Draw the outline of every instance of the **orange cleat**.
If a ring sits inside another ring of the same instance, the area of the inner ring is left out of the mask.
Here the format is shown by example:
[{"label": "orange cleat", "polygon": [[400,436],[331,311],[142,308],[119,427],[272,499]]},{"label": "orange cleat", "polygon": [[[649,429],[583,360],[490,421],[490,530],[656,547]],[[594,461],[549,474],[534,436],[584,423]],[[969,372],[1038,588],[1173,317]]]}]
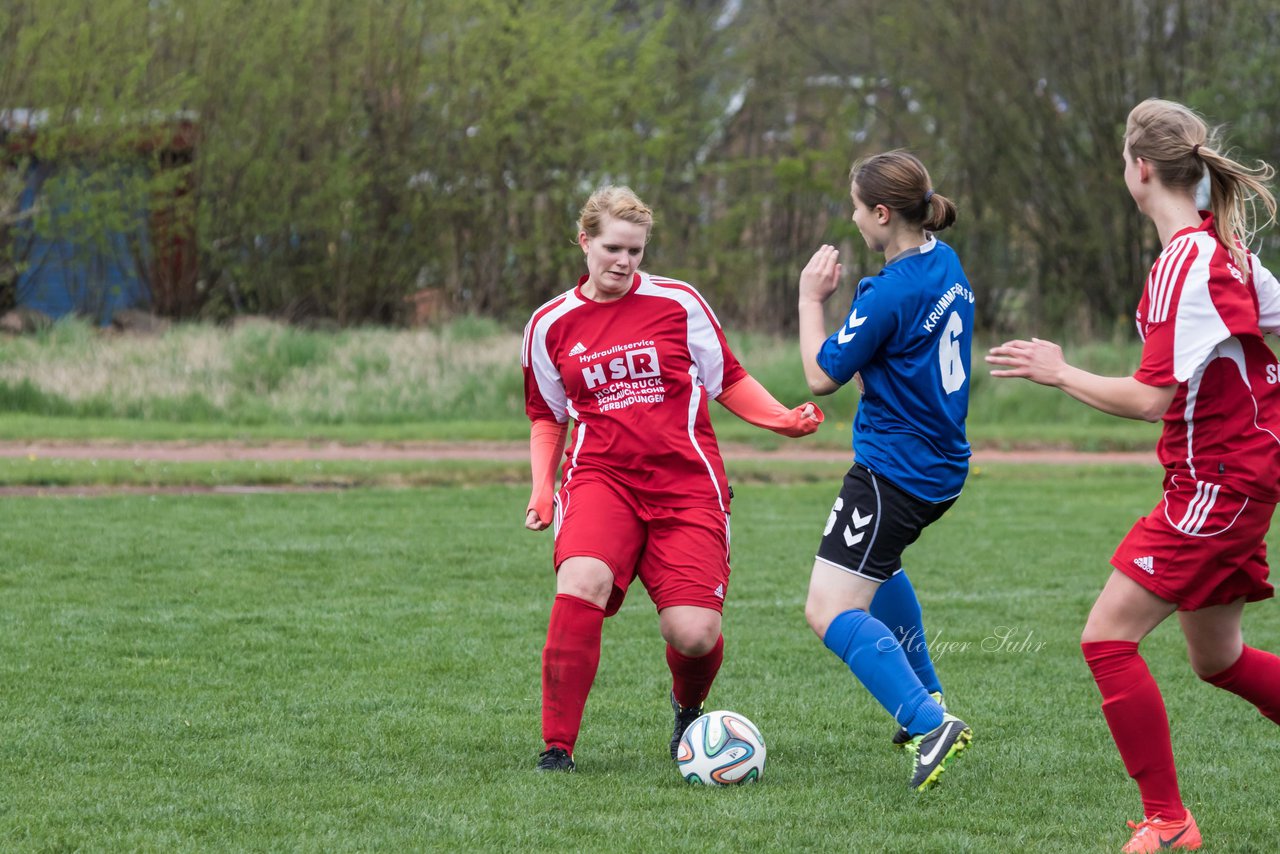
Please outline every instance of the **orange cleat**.
[{"label": "orange cleat", "polygon": [[1202,837],[1193,816],[1188,810],[1181,821],[1167,821],[1157,817],[1146,819],[1139,823],[1128,822],[1129,827],[1135,830],[1129,842],[1120,850],[1126,854],[1134,854],[1138,852],[1154,852],[1171,849],[1196,850],[1202,846]]}]

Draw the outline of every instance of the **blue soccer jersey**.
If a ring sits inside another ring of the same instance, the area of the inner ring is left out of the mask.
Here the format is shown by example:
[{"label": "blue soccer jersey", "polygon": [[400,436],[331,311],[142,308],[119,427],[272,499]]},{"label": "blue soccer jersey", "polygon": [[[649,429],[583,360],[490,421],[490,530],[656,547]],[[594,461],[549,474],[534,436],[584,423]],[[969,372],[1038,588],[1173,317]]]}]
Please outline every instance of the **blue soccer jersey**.
[{"label": "blue soccer jersey", "polygon": [[970,447],[965,434],[974,318],[974,296],[955,251],[931,236],[924,245],[895,257],[878,275],[860,280],[846,323],[824,342],[816,361],[835,382],[845,384],[860,372],[864,388],[854,421],[852,444],[856,461],[923,501],[935,503],[958,496],[967,475]]}]

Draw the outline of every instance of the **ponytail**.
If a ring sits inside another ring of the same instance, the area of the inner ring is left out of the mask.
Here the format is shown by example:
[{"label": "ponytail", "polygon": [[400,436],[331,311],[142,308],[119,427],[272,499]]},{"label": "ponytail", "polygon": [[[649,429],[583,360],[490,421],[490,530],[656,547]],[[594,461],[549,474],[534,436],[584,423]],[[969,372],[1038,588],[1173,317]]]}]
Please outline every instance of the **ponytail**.
[{"label": "ponytail", "polygon": [[[1246,263],[1246,247],[1257,232],[1275,220],[1277,209],[1276,200],[1267,184],[1274,176],[1276,170],[1260,160],[1254,168],[1246,166],[1222,153],[1217,129],[1211,130],[1200,116],[1181,104],[1159,99],[1147,99],[1129,113],[1125,135],[1131,156],[1150,163],[1161,182],[1168,187],[1192,192],[1207,173],[1210,187],[1210,207],[1219,241],[1228,251],[1238,268]],[[1257,209],[1258,202],[1266,209],[1267,219],[1260,224]]]},{"label": "ponytail", "polygon": [[[1275,221],[1277,210],[1276,199],[1266,184],[1274,177],[1275,169],[1261,160],[1254,168],[1247,167],[1205,145],[1200,145],[1195,154],[1203,163],[1209,177],[1210,191],[1210,208],[1220,240],[1229,251],[1237,267],[1243,269],[1246,263],[1245,250],[1258,231]],[[1260,223],[1257,207],[1260,202],[1268,217]]]},{"label": "ponytail", "polygon": [[902,215],[907,221],[920,224],[923,229],[932,232],[940,231],[954,224],[957,214],[956,205],[949,199],[934,191],[928,171],[918,158],[905,150],[899,149],[871,156],[856,162],[850,172],[851,185],[856,185],[859,198],[870,207],[882,205]]}]

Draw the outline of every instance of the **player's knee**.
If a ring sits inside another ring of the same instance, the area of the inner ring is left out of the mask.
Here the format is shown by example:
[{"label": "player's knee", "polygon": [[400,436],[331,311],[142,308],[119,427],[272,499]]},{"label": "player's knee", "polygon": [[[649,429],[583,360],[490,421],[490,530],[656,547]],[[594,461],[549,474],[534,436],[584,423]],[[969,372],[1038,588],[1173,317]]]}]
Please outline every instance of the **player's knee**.
[{"label": "player's knee", "polygon": [[811,596],[806,600],[805,609],[805,617],[808,624],[813,631],[820,639],[824,637],[835,615],[828,604],[820,597]]},{"label": "player's knee", "polygon": [[1189,663],[1194,673],[1202,680],[1211,682],[1213,677],[1230,668],[1239,658],[1239,650],[1231,649],[1220,649],[1204,650],[1188,647]]},{"label": "player's knee", "polygon": [[721,627],[718,620],[697,620],[684,622],[671,627],[666,641],[682,655],[694,658],[700,657],[712,651],[721,635]]},{"label": "player's knee", "polygon": [[556,593],[576,597],[603,607],[608,602],[613,586],[613,577],[607,566],[598,561],[590,562],[571,558],[562,564],[557,574]]}]

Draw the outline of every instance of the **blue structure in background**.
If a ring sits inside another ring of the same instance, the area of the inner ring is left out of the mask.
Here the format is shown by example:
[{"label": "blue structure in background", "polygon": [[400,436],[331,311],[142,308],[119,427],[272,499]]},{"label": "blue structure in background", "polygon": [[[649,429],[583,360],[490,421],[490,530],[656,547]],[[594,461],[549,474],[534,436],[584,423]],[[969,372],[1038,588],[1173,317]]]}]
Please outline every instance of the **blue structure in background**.
[{"label": "blue structure in background", "polygon": [[[150,267],[150,240],[147,212],[139,210],[130,220],[128,230],[112,231],[95,239],[87,239],[72,226],[53,229],[60,236],[52,238],[40,234],[31,218],[20,218],[13,231],[17,258],[23,263],[16,284],[18,305],[57,319],[73,313],[94,319],[101,326],[109,326],[115,313],[121,309],[150,306],[151,296],[145,277]],[[47,213],[56,222],[71,223],[76,218],[69,199],[57,199],[41,192],[45,183],[59,174],[59,170],[79,170],[80,179],[88,174],[81,166],[36,164],[28,172],[19,207],[20,212],[30,211],[38,202],[49,207]]]}]

